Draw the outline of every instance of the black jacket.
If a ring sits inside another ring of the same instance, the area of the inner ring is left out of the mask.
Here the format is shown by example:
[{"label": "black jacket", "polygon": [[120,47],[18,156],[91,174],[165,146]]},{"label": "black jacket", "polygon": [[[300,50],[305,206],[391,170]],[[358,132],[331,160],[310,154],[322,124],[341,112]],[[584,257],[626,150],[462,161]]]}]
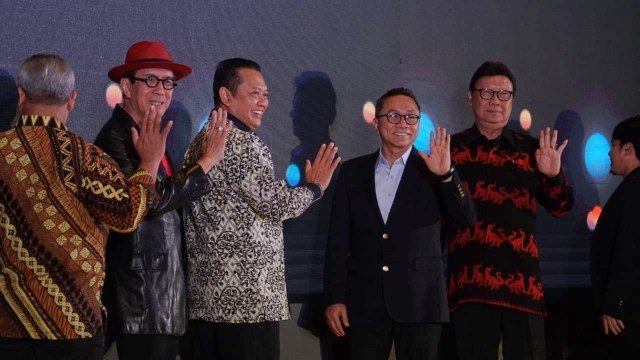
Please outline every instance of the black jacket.
[{"label": "black jacket", "polygon": [[593,234],[591,246],[591,282],[594,295],[597,314],[606,314],[625,322],[640,323],[640,268],[638,264],[640,257],[640,224],[638,223],[640,211],[640,168],[636,168],[625,177],[606,203],[599,218]]},{"label": "black jacket", "polygon": [[454,180],[443,184],[428,169],[414,148],[409,156],[386,222],[384,222],[377,202],[375,186],[375,169],[378,152],[345,162],[341,167],[336,186],[331,215],[331,222],[325,260],[325,300],[327,304],[345,303],[350,321],[360,323],[381,320],[387,315],[397,322],[449,322],[449,317],[440,232],[443,217],[454,226],[467,226],[475,221],[475,207],[460,178],[454,173]]},{"label": "black jacket", "polygon": [[[107,332],[113,334],[147,334],[182,335],[186,329],[186,296],[184,251],[181,206],[197,198],[210,189],[208,178],[198,163],[175,172],[169,177],[161,165],[158,171],[157,191],[160,198],[158,206],[152,209],[136,230],[131,234],[109,233],[106,255],[106,277],[102,298],[107,311]],[[111,118],[103,127],[94,142],[118,163],[125,175],[130,176],[139,165],[140,160],[131,140],[131,127],[138,127],[128,114],[120,107],[115,107]]]}]

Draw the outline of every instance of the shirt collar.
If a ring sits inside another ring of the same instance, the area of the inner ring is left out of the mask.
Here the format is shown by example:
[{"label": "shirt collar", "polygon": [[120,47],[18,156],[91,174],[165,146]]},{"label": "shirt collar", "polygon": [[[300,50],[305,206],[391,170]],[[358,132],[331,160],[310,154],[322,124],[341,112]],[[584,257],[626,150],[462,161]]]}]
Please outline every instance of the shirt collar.
[{"label": "shirt collar", "polygon": [[230,113],[227,113],[227,116],[228,120],[232,121],[235,127],[241,130],[249,132],[253,132],[250,128],[236,117]]},{"label": "shirt collar", "polygon": [[[472,127],[466,130],[468,134],[467,138],[466,143],[474,143],[480,141],[485,142],[489,141],[485,136],[481,134],[475,123]],[[496,140],[500,141],[505,140],[511,145],[515,145],[514,136],[514,131],[508,127],[504,126],[502,133]]]},{"label": "shirt collar", "polygon": [[[386,166],[387,167],[392,167],[390,166],[394,164],[388,164],[387,159],[386,160],[382,154],[381,149],[381,147],[378,152],[379,152],[378,160],[377,162],[377,166],[382,165]],[[401,157],[397,160],[395,161],[401,160],[400,164],[404,166],[407,162],[407,160],[413,148],[414,147],[409,147]]]},{"label": "shirt collar", "polygon": [[22,115],[20,120],[16,126],[42,126],[60,129],[63,130],[68,131],[65,125],[56,118],[51,116],[35,115]]}]

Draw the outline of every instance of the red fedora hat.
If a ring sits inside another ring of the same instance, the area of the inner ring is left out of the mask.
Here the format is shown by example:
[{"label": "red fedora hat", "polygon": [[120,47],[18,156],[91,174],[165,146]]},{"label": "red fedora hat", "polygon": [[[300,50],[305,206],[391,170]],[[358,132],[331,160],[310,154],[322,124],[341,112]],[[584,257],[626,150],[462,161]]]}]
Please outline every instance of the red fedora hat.
[{"label": "red fedora hat", "polygon": [[132,45],[127,52],[124,64],[112,68],[108,73],[108,77],[115,82],[119,82],[122,77],[128,72],[132,70],[136,70],[146,68],[156,68],[167,69],[173,71],[176,80],[183,78],[190,74],[193,70],[188,66],[173,62],[171,56],[161,41],[141,41]]}]

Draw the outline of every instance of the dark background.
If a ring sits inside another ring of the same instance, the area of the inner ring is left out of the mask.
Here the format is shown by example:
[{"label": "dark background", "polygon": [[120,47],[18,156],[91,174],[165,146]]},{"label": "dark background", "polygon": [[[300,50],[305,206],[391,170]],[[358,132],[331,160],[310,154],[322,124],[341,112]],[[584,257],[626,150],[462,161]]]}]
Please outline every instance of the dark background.
[{"label": "dark background", "polygon": [[[634,0],[612,1],[480,1],[370,0],[364,1],[290,0],[267,2],[251,0],[219,1],[203,0],[183,1],[0,1],[0,127],[6,128],[15,115],[16,93],[13,79],[21,62],[35,52],[54,52],[66,58],[76,70],[79,97],[68,125],[71,130],[92,140],[112,112],[105,99],[108,69],[123,62],[128,45],[140,40],[163,40],[176,61],[193,66],[194,74],[179,82],[170,115],[176,122],[169,147],[176,162],[212,107],[211,83],[216,63],[228,57],[247,57],[260,63],[270,89],[270,107],[258,132],[272,151],[277,175],[283,178],[289,162],[299,162],[314,153],[319,141],[335,140],[344,160],[375,151],[379,141],[371,126],[362,120],[363,103],[373,101],[390,87],[405,86],[415,90],[425,114],[436,124],[456,132],[472,125],[472,114],[466,103],[466,91],[471,74],[485,60],[501,60],[511,67],[519,83],[512,114],[516,126],[521,109],[531,110],[533,135],[546,126],[557,127],[570,142],[563,156],[565,168],[577,193],[576,207],[569,216],[556,220],[541,212],[539,224],[540,255],[549,310],[550,336],[558,340],[549,351],[556,357],[586,358],[589,352],[559,344],[590,341],[588,331],[595,321],[590,312],[588,265],[589,230],[586,226],[586,213],[595,205],[603,205],[620,180],[609,175],[593,180],[584,168],[584,147],[588,136],[597,131],[608,137],[617,122],[640,112],[640,40],[640,2]],[[329,195],[302,217],[285,223],[287,274],[291,301],[300,302],[320,293],[324,242]]]}]

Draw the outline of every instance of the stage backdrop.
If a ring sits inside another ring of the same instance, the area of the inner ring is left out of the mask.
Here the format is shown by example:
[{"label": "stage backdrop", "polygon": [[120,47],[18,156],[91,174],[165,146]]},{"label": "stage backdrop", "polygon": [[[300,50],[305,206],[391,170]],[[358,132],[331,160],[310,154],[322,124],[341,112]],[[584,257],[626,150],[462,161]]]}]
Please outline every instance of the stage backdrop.
[{"label": "stage backdrop", "polygon": [[[443,126],[454,133],[472,125],[472,115],[465,101],[470,74],[485,60],[501,60],[511,67],[519,83],[513,109],[513,126],[535,134],[545,126],[557,127],[570,142],[563,160],[577,196],[577,206],[568,217],[558,220],[541,213],[539,231],[545,287],[588,287],[588,214],[596,205],[603,205],[619,180],[607,174],[607,141],[616,122],[640,112],[640,41],[640,2],[633,0],[606,2],[592,0],[547,2],[386,0],[334,1],[330,0],[232,1],[191,0],[187,1],[14,1],[3,0],[0,4],[0,125],[5,129],[15,115],[16,93],[13,79],[20,63],[34,52],[52,52],[64,56],[76,70],[79,97],[68,127],[91,140],[112,112],[105,95],[111,83],[105,74],[110,68],[123,62],[127,46],[139,40],[162,40],[177,61],[193,66],[193,74],[179,83],[169,115],[177,121],[169,144],[173,162],[179,162],[184,149],[212,108],[211,82],[216,63],[228,57],[246,57],[261,63],[270,89],[271,104],[259,133],[272,151],[277,175],[296,183],[294,166],[313,154],[319,142],[335,140],[345,160],[377,150],[378,138],[363,116],[363,106],[390,88],[400,86],[412,88],[418,96],[423,110],[423,137],[431,126]],[[287,273],[291,297],[295,302],[320,293],[328,210],[331,200],[329,196],[299,219],[285,222]],[[589,142],[595,132],[601,133],[600,142]],[[585,155],[594,157],[586,164]]]}]

